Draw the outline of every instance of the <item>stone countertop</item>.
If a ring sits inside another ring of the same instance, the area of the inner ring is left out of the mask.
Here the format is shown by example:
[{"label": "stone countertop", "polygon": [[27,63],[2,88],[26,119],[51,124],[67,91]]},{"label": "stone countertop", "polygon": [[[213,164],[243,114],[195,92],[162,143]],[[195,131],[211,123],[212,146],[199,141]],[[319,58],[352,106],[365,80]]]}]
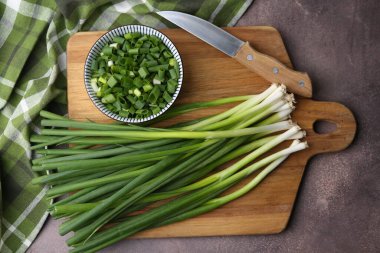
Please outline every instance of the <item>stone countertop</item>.
[{"label": "stone countertop", "polygon": [[[380,79],[380,2],[376,0],[340,0],[330,1],[308,0],[256,0],[237,25],[241,26],[254,25],[271,25],[278,29],[282,35],[289,54],[296,69],[308,72],[313,82],[314,99],[319,100],[340,102],[352,110],[356,117],[358,125],[357,135],[352,145],[343,152],[320,155],[312,159],[307,166],[292,216],[286,230],[276,235],[191,238],[145,239],[126,240],[104,250],[101,252],[132,252],[136,253],[151,252],[216,252],[220,253],[257,252],[380,252],[380,135],[376,125],[380,123]],[[58,222],[50,219],[28,251],[30,253],[38,253],[42,252],[59,253],[68,251],[63,238],[57,234]]]}]

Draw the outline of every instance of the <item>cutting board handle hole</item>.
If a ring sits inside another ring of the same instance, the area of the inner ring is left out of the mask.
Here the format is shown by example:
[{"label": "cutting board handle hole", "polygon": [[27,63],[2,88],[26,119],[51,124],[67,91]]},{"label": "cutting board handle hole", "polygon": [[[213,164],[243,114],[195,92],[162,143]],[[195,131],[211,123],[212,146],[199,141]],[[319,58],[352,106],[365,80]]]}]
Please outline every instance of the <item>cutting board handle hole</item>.
[{"label": "cutting board handle hole", "polygon": [[331,133],[337,130],[337,126],[334,122],[326,120],[318,120],[314,122],[313,127],[314,131],[319,134],[326,134]]}]

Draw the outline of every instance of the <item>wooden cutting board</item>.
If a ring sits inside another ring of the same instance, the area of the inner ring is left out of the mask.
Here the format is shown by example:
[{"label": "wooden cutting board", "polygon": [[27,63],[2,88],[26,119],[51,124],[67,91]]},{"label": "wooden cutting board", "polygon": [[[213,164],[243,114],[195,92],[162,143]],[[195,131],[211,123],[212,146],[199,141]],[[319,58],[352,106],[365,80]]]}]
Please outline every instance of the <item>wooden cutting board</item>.
[{"label": "wooden cutting board", "polygon": [[[308,132],[306,138],[311,148],[293,155],[253,191],[239,199],[232,202],[217,210],[186,221],[160,228],[154,229],[140,233],[135,237],[173,237],[260,234],[268,234],[281,232],[287,226],[306,164],[312,156],[320,153],[340,151],[346,148],[352,141],[355,135],[356,127],[354,116],[344,105],[333,102],[320,102],[309,99],[297,98],[297,107],[293,114],[293,120]],[[255,73],[251,72],[234,60],[181,29],[165,29],[160,30],[171,39],[179,51],[183,61],[184,69],[184,84],[175,105],[199,101],[207,101],[219,98],[238,95],[255,94],[262,91],[268,87],[268,82]],[[85,90],[84,83],[84,65],[85,59],[92,45],[104,32],[80,32],[70,38],[67,49],[68,107],[70,118],[80,120],[93,120],[99,122],[112,122],[97,109],[90,100]],[[252,46],[260,51],[276,58],[288,66],[292,66],[288,55],[279,32],[271,27],[238,27],[225,29],[242,40],[250,42]],[[319,120],[326,120],[336,124],[336,130],[326,134],[318,134],[313,129],[313,124]],[[194,112],[171,121],[185,120],[212,114],[227,109],[230,105]]]}]

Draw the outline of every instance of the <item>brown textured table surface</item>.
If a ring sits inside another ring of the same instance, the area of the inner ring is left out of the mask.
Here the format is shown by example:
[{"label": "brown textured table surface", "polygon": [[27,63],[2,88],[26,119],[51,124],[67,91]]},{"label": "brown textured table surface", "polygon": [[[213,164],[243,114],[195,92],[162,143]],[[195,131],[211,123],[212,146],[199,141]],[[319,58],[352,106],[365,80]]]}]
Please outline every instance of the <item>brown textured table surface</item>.
[{"label": "brown textured table surface", "polygon": [[[308,72],[312,79],[314,87],[314,99],[341,102],[352,110],[358,120],[358,132],[353,144],[346,150],[339,153],[320,155],[312,159],[308,164],[288,228],[278,235],[157,239],[144,239],[126,240],[103,251],[116,253],[171,252],[309,252],[380,252],[380,135],[376,124],[380,123],[380,2],[376,0],[334,0],[330,1],[308,0],[256,0],[237,25],[271,25],[277,28],[282,35],[291,58],[296,69]],[[63,238],[57,234],[58,221],[49,220],[28,252],[38,253],[42,252],[59,253],[68,251]]]}]

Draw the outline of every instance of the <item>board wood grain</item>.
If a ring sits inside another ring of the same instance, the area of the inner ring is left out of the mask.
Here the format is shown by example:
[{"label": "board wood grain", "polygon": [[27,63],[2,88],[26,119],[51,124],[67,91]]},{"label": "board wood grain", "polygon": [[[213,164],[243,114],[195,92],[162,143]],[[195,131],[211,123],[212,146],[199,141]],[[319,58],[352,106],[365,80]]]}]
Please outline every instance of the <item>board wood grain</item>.
[{"label": "board wood grain", "polygon": [[[261,234],[268,234],[281,232],[287,225],[307,161],[314,155],[321,153],[338,151],[347,147],[353,140],[357,128],[353,114],[342,104],[331,102],[321,102],[308,99],[297,98],[297,109],[292,113],[293,118],[307,133],[308,149],[291,156],[273,173],[256,188],[246,195],[216,210],[192,219],[160,228],[150,230],[137,234],[136,237],[174,237],[228,235]],[[184,69],[184,81],[182,89],[174,105],[200,101],[205,101],[225,97],[258,93],[267,88],[269,83],[255,73],[250,71],[239,63],[186,32],[179,29],[164,29],[160,30],[171,39],[179,51],[183,61]],[[69,117],[78,120],[91,120],[99,122],[111,122],[112,120],[103,115],[91,102],[84,87],[84,61],[93,43],[105,32],[98,32],[80,32],[71,37],[68,43],[67,57],[68,103]],[[280,35],[277,30],[271,27],[237,27],[225,29],[230,33],[248,42],[259,51],[277,59],[287,66],[292,67],[292,65]],[[232,105],[226,105],[194,112],[172,119],[171,122],[175,122],[200,117],[222,111]],[[326,120],[336,124],[336,131],[324,134],[318,134],[313,129],[313,124],[318,120]]]}]

